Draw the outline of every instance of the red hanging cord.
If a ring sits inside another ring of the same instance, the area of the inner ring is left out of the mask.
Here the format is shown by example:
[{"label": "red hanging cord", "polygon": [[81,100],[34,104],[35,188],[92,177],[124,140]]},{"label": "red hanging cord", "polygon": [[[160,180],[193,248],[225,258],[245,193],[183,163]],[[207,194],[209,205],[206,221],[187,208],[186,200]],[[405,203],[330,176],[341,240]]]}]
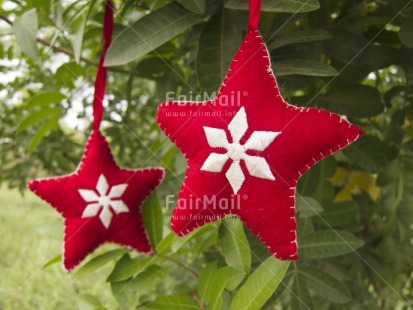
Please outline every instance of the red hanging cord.
[{"label": "red hanging cord", "polygon": [[258,30],[258,25],[260,16],[261,4],[261,0],[249,0],[249,11],[248,28],[247,32]]},{"label": "red hanging cord", "polygon": [[100,57],[96,76],[95,85],[94,99],[93,104],[93,125],[92,129],[98,129],[102,120],[103,114],[103,100],[105,93],[106,87],[106,83],[107,69],[103,66],[104,63],[106,52],[111,43],[112,34],[113,30],[113,8],[111,0],[106,0],[105,7],[104,22],[103,26],[102,49]]}]

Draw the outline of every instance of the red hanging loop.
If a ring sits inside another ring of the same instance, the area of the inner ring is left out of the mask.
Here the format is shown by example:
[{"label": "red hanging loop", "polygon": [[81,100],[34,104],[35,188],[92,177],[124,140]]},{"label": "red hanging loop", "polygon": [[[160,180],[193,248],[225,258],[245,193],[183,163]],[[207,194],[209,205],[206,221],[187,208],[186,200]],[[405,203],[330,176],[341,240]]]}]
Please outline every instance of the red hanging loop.
[{"label": "red hanging loop", "polygon": [[99,61],[95,82],[95,86],[93,106],[93,125],[92,129],[98,129],[102,120],[103,114],[103,100],[105,93],[106,87],[106,83],[107,69],[103,66],[104,63],[106,52],[111,43],[113,28],[113,23],[114,23],[112,0],[106,0],[105,7],[104,22],[103,26],[102,49]]},{"label": "red hanging loop", "polygon": [[248,28],[247,30],[248,32],[258,30],[259,19],[260,17],[261,4],[261,0],[249,0],[249,13]]}]

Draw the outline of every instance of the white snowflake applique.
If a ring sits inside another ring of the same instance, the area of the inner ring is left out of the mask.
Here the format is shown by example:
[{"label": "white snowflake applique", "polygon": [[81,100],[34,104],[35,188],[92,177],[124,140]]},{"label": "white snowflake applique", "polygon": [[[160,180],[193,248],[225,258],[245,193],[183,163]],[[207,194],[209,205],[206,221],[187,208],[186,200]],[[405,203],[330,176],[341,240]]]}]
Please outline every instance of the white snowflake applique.
[{"label": "white snowflake applique", "polygon": [[241,146],[240,141],[248,129],[247,115],[243,106],[236,114],[228,125],[228,130],[232,138],[232,144],[228,140],[225,130],[221,129],[204,126],[204,130],[209,146],[213,148],[224,148],[227,152],[223,154],[215,153],[211,153],[206,160],[200,170],[211,172],[221,172],[227,160],[231,159],[232,163],[225,175],[229,182],[235,195],[239,191],[245,181],[245,177],[240,165],[240,161],[244,160],[248,173],[252,176],[259,178],[271,180],[276,180],[273,175],[267,162],[263,157],[245,154],[247,150],[262,151],[266,149],[281,132],[263,131],[254,131],[246,142]]},{"label": "white snowflake applique", "polygon": [[108,193],[109,187],[106,177],[101,173],[96,186],[96,190],[80,189],[78,191],[81,196],[88,204],[82,214],[82,218],[92,217],[97,215],[102,208],[99,217],[103,225],[107,228],[109,227],[113,217],[113,213],[118,214],[125,212],[130,212],[127,206],[121,199],[128,185],[129,184],[119,184],[112,187]]}]

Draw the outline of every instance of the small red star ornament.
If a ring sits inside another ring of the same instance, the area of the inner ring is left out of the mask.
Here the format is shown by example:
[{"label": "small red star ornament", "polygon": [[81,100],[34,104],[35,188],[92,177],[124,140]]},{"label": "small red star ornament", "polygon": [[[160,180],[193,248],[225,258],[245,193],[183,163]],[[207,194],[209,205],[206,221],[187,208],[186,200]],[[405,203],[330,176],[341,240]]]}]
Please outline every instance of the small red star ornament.
[{"label": "small red star ornament", "polygon": [[63,265],[68,272],[75,267],[90,253],[100,245],[106,242],[112,242],[146,253],[151,253],[151,247],[145,230],[140,208],[146,198],[162,181],[165,169],[153,168],[134,170],[122,169],[116,163],[112,155],[109,145],[99,130],[103,114],[103,106],[102,101],[106,86],[106,70],[103,66],[106,50],[110,44],[113,26],[113,13],[111,0],[107,0],[106,5],[103,35],[103,49],[100,59],[95,84],[95,90],[93,106],[93,113],[94,119],[91,133],[88,139],[83,157],[79,166],[74,173],[60,177],[34,180],[28,183],[29,189],[52,206],[64,217],[65,231],[63,253]]},{"label": "small red star ornament", "polygon": [[296,236],[295,199],[297,180],[315,163],[341,149],[357,139],[363,134],[361,130],[336,114],[314,108],[299,108],[286,103],[281,96],[272,69],[268,51],[257,28],[261,1],[252,0],[250,4],[250,14],[248,30],[215,99],[202,102],[166,102],[159,106],[157,114],[157,121],[160,127],[184,154],[188,164],[184,180],[171,221],[172,230],[182,236],[207,223],[230,214],[236,214],[277,258],[284,260],[298,260]]},{"label": "small red star ornament", "polygon": [[162,181],[164,174],[164,170],[160,168],[152,168],[136,170],[123,169],[118,166],[113,158],[110,148],[106,140],[98,130],[93,130],[88,140],[82,160],[78,168],[74,173],[61,177],[33,180],[28,185],[30,190],[47,202],[64,217],[65,232],[63,254],[63,262],[65,269],[69,271],[79,264],[85,257],[103,243],[112,242],[146,253],[151,253],[151,248],[142,219],[140,208],[146,198]]}]

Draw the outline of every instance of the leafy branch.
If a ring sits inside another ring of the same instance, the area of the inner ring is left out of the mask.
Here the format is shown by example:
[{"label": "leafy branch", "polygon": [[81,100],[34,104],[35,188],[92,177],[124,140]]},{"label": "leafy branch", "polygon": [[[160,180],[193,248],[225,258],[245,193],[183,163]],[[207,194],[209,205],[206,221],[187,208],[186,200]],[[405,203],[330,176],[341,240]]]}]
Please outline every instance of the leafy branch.
[{"label": "leafy branch", "polygon": [[[74,59],[75,57],[74,52],[70,50],[57,45],[50,42],[49,40],[42,38],[37,37],[36,40],[41,44],[50,48],[56,52],[61,53],[62,53],[69,56]],[[82,56],[80,56],[79,60],[89,65],[95,66],[99,65],[95,62],[89,59]],[[114,72],[116,72],[126,74],[130,74],[130,72],[126,70],[120,68],[114,67],[107,68]],[[4,15],[0,15],[0,20],[6,21],[5,22],[12,27],[13,23],[8,17]]]}]

